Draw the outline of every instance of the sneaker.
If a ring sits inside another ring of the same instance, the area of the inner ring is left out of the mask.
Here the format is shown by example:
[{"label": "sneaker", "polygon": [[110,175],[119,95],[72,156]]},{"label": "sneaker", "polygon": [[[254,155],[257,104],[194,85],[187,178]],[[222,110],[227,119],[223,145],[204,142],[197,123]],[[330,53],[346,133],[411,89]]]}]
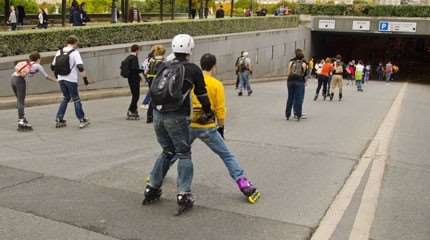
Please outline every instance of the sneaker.
[{"label": "sneaker", "polygon": [[81,120],[79,126],[79,128],[83,129],[83,128],[87,127],[90,123],[88,119],[86,118],[85,118]]}]

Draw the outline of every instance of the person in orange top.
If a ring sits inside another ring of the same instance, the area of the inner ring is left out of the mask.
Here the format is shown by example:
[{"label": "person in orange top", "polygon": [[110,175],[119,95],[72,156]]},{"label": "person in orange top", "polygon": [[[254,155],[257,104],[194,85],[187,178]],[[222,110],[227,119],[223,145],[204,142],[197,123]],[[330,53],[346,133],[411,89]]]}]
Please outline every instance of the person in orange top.
[{"label": "person in orange top", "polygon": [[320,74],[318,76],[318,84],[315,97],[314,96],[314,100],[315,102],[318,98],[319,93],[321,89],[321,87],[323,88],[322,93],[324,100],[325,100],[328,94],[328,90],[327,88],[330,75],[332,73],[333,69],[333,67],[332,62],[330,58],[325,59],[325,63],[322,67]]}]

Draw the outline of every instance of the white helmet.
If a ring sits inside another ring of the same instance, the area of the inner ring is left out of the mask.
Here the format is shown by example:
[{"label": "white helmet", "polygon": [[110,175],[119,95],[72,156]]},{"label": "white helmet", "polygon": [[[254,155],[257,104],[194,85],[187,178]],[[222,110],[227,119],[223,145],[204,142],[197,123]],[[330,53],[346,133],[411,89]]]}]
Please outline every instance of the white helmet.
[{"label": "white helmet", "polygon": [[180,53],[191,54],[192,50],[194,47],[195,46],[193,38],[190,35],[186,34],[179,34],[174,37],[172,41],[172,49],[173,53]]},{"label": "white helmet", "polygon": [[248,57],[249,55],[250,54],[246,51],[244,51],[242,55],[244,57]]}]

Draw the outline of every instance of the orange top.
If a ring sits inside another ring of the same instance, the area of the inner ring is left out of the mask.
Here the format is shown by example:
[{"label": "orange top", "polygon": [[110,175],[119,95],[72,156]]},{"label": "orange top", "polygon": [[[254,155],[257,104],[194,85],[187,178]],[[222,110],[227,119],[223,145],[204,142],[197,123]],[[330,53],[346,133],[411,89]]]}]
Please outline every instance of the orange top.
[{"label": "orange top", "polygon": [[333,68],[332,64],[328,63],[325,63],[322,68],[321,73],[321,75],[323,75],[327,77],[331,76],[330,75],[330,71],[331,72]]}]

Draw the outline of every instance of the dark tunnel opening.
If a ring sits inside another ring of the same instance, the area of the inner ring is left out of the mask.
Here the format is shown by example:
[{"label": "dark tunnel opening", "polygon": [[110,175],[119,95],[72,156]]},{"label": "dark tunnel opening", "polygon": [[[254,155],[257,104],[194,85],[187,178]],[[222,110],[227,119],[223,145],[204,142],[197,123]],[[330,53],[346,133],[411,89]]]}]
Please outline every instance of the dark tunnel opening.
[{"label": "dark tunnel opening", "polygon": [[430,84],[430,36],[393,35],[383,34],[342,33],[322,32],[312,32],[312,53],[315,59],[321,59],[327,57],[333,57],[337,54],[341,54],[344,61],[357,60],[361,59],[366,63],[372,64],[373,73],[378,63],[390,61],[399,67],[398,79]]}]

